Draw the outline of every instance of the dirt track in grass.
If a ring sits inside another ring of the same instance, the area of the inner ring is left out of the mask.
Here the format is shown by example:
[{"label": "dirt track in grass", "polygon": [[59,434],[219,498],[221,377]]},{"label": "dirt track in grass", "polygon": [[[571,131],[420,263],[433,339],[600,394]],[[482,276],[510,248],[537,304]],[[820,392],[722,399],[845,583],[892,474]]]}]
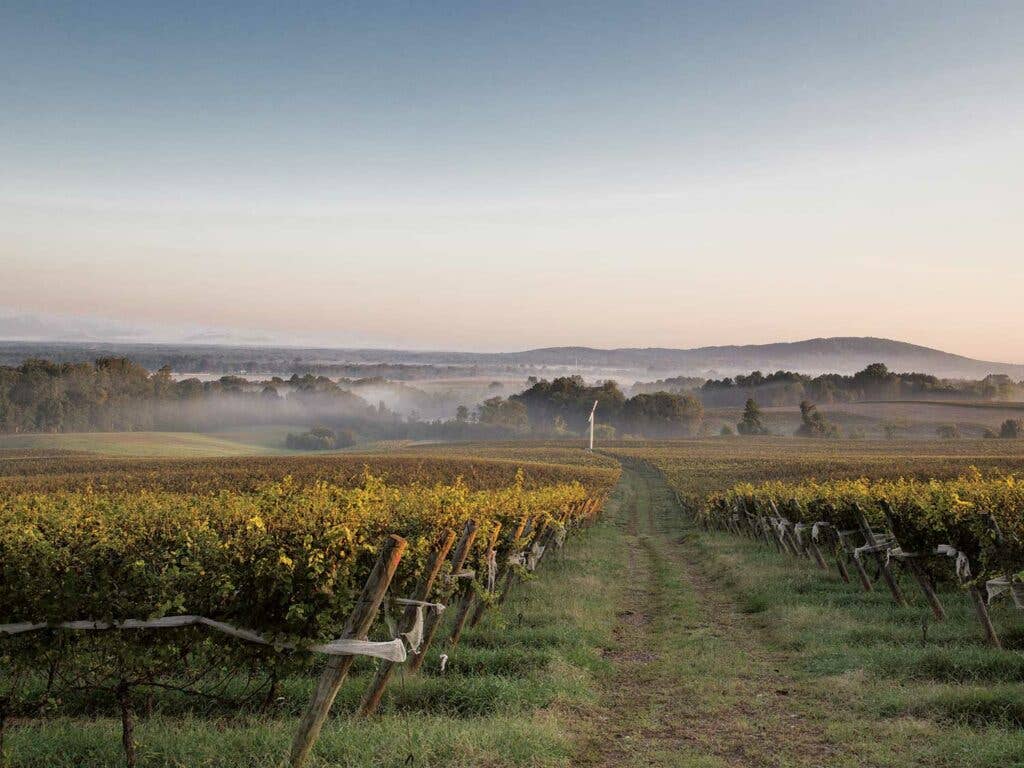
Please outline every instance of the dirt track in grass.
[{"label": "dirt track in grass", "polygon": [[615,645],[605,651],[613,669],[603,682],[599,705],[582,714],[579,727],[581,747],[574,763],[597,768],[616,766],[817,766],[842,764],[852,756],[839,754],[826,737],[827,707],[820,693],[805,688],[783,671],[784,657],[766,647],[752,618],[743,614],[702,569],[698,554],[685,532],[671,523],[681,518],[674,497],[658,474],[625,468],[617,492],[619,524],[629,556],[628,584],[624,585],[614,633]]}]

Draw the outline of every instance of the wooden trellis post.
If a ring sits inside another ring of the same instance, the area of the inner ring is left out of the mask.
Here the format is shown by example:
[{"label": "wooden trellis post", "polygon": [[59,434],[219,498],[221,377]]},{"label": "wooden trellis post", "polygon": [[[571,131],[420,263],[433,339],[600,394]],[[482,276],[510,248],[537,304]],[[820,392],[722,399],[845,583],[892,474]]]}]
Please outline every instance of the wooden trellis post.
[{"label": "wooden trellis post", "polygon": [[[524,516],[517,526],[510,541],[509,552],[515,552],[518,548],[520,542],[527,525],[528,519]],[[470,628],[474,627],[478,624],[487,608],[487,603],[481,600],[477,602],[476,608],[470,620]],[[507,581],[508,575],[512,568],[510,564],[506,563],[500,573],[499,579]],[[496,583],[495,595],[500,594]]]},{"label": "wooden trellis post", "polygon": [[[449,639],[449,643],[453,646],[457,645],[476,599],[475,593],[472,584],[467,584],[463,589],[463,594]],[[495,550],[498,536],[502,525],[496,522],[488,542],[488,554]]]},{"label": "wooden trellis post", "polygon": [[[889,589],[895,603],[900,606],[906,606],[907,602],[886,560],[885,555],[881,552],[873,552],[879,566],[881,574]],[[861,508],[856,506],[866,544],[874,546],[877,542],[874,534]]]},{"label": "wooden trellis post", "polygon": [[977,615],[985,633],[987,641],[994,647],[998,649],[1002,649],[1002,645],[991,619],[986,606],[985,600],[978,586],[974,584],[966,585]]},{"label": "wooden trellis post", "polygon": [[873,585],[861,561],[852,554],[853,548],[846,540],[846,536],[856,533],[856,531],[838,531],[837,529],[836,534],[838,538],[840,546],[840,550],[849,553],[861,584],[865,592],[869,592],[873,590]]},{"label": "wooden trellis post", "polygon": [[821,551],[817,542],[812,537],[808,546],[808,548],[819,568],[823,571],[827,572],[829,569],[828,565]]},{"label": "wooden trellis post", "polygon": [[[311,700],[301,720],[291,748],[290,761],[291,768],[297,768],[303,764],[316,741],[327,718],[334,700],[354,661],[355,656],[331,656],[322,672]],[[377,615],[380,605],[408,543],[403,538],[392,535],[385,540],[372,571],[341,634],[342,638],[365,639]]]},{"label": "wooden trellis post", "polygon": [[[427,569],[421,577],[411,598],[418,601],[428,601],[432,592],[434,583],[454,543],[456,536],[455,531],[450,530],[442,535],[433,553]],[[372,715],[379,706],[386,688],[396,668],[396,663],[382,659],[377,673],[364,695],[361,704],[359,713],[364,716]],[[406,607],[398,626],[399,633],[404,634],[412,629],[416,620],[418,608],[411,605]],[[423,653],[422,643],[417,652]]]},{"label": "wooden trellis post", "polygon": [[[471,520],[466,522],[461,536],[452,557],[452,576],[457,575],[462,569],[469,555],[477,533],[478,525],[477,521]],[[420,669],[440,625],[440,617],[432,612],[425,620],[423,640],[419,654],[414,655],[408,662],[409,672],[414,673]]]},{"label": "wooden trellis post", "polygon": [[[946,614],[943,606],[932,586],[927,574],[918,561],[919,553],[906,552],[902,554],[901,562],[905,563],[913,575],[933,612],[936,620],[943,622],[946,618]],[[897,529],[893,510],[889,502],[884,499],[879,503],[886,517],[890,528],[895,535]]]},{"label": "wooden trellis post", "polygon": [[830,537],[830,541],[833,541],[832,547],[836,566],[842,580],[846,583],[851,583],[850,576],[843,557],[844,549],[841,537],[839,535],[838,531],[829,523],[828,530]]},{"label": "wooden trellis post", "polygon": [[[505,573],[504,583],[500,591],[497,601],[498,605],[503,604],[507,599],[516,580],[517,572],[514,566],[508,563]],[[519,537],[520,543],[530,532],[533,526],[532,520],[527,520]],[[514,543],[512,554],[515,554],[516,547]]]}]

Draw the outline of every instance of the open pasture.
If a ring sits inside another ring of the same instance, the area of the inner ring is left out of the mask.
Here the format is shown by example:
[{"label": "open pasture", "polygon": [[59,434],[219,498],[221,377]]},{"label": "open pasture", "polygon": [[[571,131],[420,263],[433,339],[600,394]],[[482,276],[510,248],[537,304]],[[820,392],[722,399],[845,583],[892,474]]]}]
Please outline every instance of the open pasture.
[{"label": "open pasture", "polygon": [[127,457],[157,457],[238,456],[263,454],[269,452],[284,453],[284,436],[280,440],[281,450],[276,450],[268,445],[245,441],[242,435],[222,435],[187,432],[93,432],[42,434],[0,434],[0,450],[7,452],[25,450],[37,452],[78,452]]}]

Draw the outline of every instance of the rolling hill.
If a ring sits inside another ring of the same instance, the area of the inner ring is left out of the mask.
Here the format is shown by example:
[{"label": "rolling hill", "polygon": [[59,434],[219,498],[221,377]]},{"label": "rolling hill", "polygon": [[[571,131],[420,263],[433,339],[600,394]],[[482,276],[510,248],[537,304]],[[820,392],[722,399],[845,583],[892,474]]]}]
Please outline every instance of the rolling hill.
[{"label": "rolling hill", "polygon": [[603,349],[581,346],[541,348],[514,352],[417,351],[388,349],[318,348],[169,344],[0,341],[0,364],[16,365],[28,357],[41,357],[60,362],[90,361],[105,355],[129,357],[152,371],[169,364],[177,372],[206,373],[285,374],[310,370],[334,376],[381,376],[392,379],[481,377],[505,374],[549,376],[578,371],[590,376],[603,375],[626,379],[630,375],[732,375],[758,370],[766,372],[782,369],[814,374],[827,372],[852,373],[878,361],[898,372],[922,372],[948,378],[981,378],[989,374],[1006,374],[1017,380],[1024,379],[1024,365],[980,360],[900,341],[868,337],[831,337],[769,344],[714,346],[686,349],[662,348],[631,348]]}]

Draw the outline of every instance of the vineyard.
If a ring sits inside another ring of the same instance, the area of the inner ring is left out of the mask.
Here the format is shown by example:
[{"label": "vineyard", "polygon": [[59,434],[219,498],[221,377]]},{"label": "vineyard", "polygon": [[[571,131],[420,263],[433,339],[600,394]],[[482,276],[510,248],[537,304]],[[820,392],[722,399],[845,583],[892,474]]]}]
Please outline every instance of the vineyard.
[{"label": "vineyard", "polygon": [[582,482],[596,494],[609,490],[618,476],[618,464],[611,460],[565,460],[570,451],[546,451],[535,455],[521,448],[517,451],[450,450],[378,454],[357,453],[326,456],[290,456],[180,459],[124,459],[71,452],[25,451],[0,453],[0,492],[9,493],[91,489],[130,492],[145,490],[162,490],[185,493],[208,493],[228,489],[251,492],[268,483],[289,479],[300,485],[324,481],[346,488],[360,483],[367,467],[395,485],[449,483],[459,478],[473,490],[508,486],[521,472],[526,488],[576,481]]},{"label": "vineyard", "polygon": [[[314,462],[254,460],[123,463],[72,456],[25,456],[6,464],[8,490],[0,498],[0,659],[0,748],[6,720],[23,724],[88,713],[118,713],[127,764],[137,763],[135,727],[140,709],[193,713],[209,708],[263,713],[280,705],[282,688],[301,689],[319,678],[295,727],[291,764],[304,762],[351,667],[362,671],[360,713],[368,716],[380,707],[395,669],[419,670],[436,639],[445,646],[440,665],[465,663],[454,651],[464,631],[505,600],[570,536],[591,522],[616,476],[610,468],[588,471],[542,464],[378,458],[372,464],[388,478],[370,473],[366,457]],[[280,480],[260,481],[261,473],[284,473],[291,469],[306,470]]]},{"label": "vineyard", "polygon": [[593,455],[558,442],[396,446],[394,453],[166,460],[28,452],[0,455],[0,715],[3,758],[9,766],[223,765],[462,766],[907,766],[1005,768],[1024,752],[1024,594],[1023,451],[1015,443],[721,439],[616,443]]},{"label": "vineyard", "polygon": [[956,478],[972,466],[986,474],[1024,472],[1024,446],[1018,441],[965,440],[959,441],[922,440],[912,441],[884,440],[836,440],[757,438],[739,438],[668,441],[640,445],[626,442],[614,443],[606,449],[616,455],[643,459],[657,466],[689,505],[699,506],[710,494],[728,489],[738,483],[760,483],[774,481],[798,484],[810,478],[819,480],[868,478],[877,479],[911,478],[921,480]]},{"label": "vineyard", "polygon": [[[779,680],[790,698],[788,714],[796,719],[800,699],[809,712],[824,711],[816,728],[826,728],[829,735],[815,750],[837,750],[831,758],[790,756],[796,764],[843,764],[840,755],[863,765],[1019,765],[1024,749],[1020,728],[1024,721],[1024,546],[1023,446],[982,441],[841,441],[734,439],[657,442],[641,446],[619,443],[607,450],[621,457],[634,476],[672,496],[664,505],[684,510],[690,525],[664,517],[662,526],[694,559],[693,579],[706,579],[701,599],[733,601],[748,630],[763,634],[763,642],[794,676]],[[752,764],[762,758],[755,745],[747,745]]]},{"label": "vineyard", "polygon": [[[968,590],[989,643],[1001,646],[985,605],[994,598],[1008,592],[1017,607],[1024,608],[1024,486],[1013,475],[985,478],[976,471],[971,475],[945,481],[892,480],[888,481],[849,480],[789,485],[780,482],[738,485],[724,493],[714,494],[696,514],[703,525],[757,538],[795,556],[812,557],[823,570],[829,570],[821,550],[832,552],[840,577],[849,582],[852,569],[866,591],[873,587],[865,566],[867,559],[875,560],[880,578],[898,605],[908,604],[894,571],[898,563],[912,576],[939,621],[947,617],[936,589],[954,583]],[[987,592],[984,600],[980,588]]]}]

